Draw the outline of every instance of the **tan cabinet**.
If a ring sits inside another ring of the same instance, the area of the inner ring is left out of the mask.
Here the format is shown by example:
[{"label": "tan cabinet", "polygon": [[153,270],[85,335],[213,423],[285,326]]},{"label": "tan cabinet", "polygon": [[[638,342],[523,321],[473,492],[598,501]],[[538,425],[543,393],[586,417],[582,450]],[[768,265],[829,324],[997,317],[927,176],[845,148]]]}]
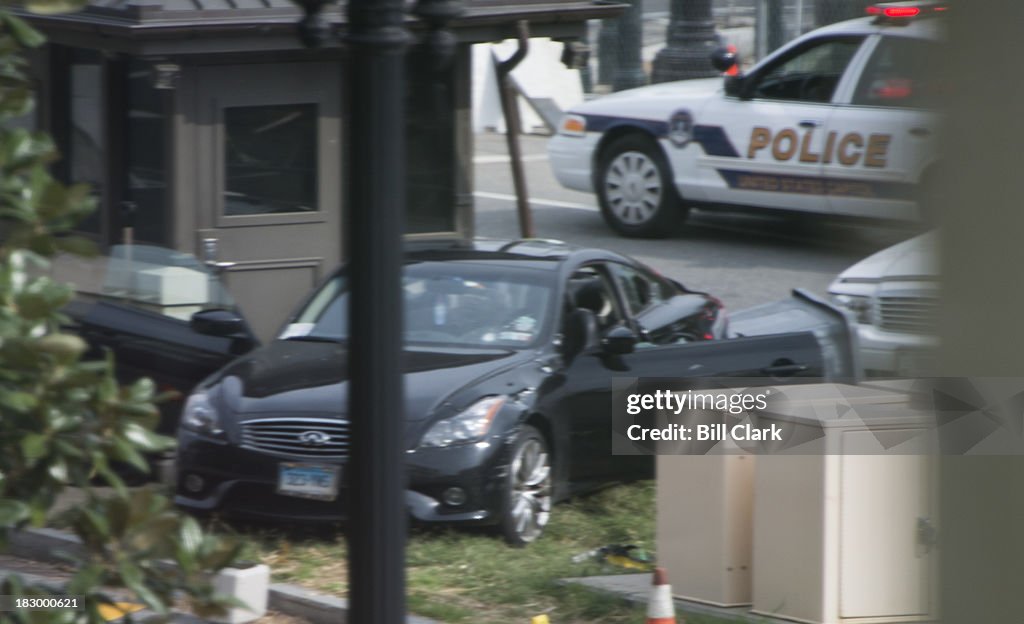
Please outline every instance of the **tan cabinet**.
[{"label": "tan cabinet", "polygon": [[680,456],[658,456],[657,523],[657,551],[659,563],[667,569],[674,596],[720,606],[734,606],[751,604],[752,516],[755,457],[744,455]]}]

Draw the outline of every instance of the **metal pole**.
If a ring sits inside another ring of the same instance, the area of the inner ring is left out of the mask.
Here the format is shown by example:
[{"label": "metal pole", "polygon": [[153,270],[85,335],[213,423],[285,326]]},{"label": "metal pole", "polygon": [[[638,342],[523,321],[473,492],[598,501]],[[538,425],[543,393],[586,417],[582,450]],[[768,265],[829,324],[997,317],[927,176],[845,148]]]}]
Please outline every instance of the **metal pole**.
[{"label": "metal pole", "polygon": [[642,49],[642,0],[631,0],[630,5],[618,20],[618,36],[615,40],[615,49],[617,53],[618,62],[612,75],[612,91],[624,90],[642,86],[647,83],[647,76],[643,69],[641,47]]},{"label": "metal pole", "polygon": [[529,47],[528,24],[524,19],[517,23],[517,35],[518,47],[512,56],[500,63],[492,51],[492,57],[495,67],[499,88],[500,100],[506,126],[506,139],[516,197],[517,212],[519,220],[521,237],[530,238],[534,237],[532,218],[528,201],[528,195],[519,140],[521,129],[516,91],[512,83],[510,73],[527,55]]},{"label": "metal pole", "polygon": [[619,37],[619,18],[601,20],[598,38],[598,70],[597,85],[612,85],[614,77],[618,71],[618,58],[617,41]]},{"label": "metal pole", "polygon": [[651,81],[655,83],[676,80],[717,76],[719,74],[710,63],[710,55],[721,42],[716,32],[711,9],[711,0],[672,0],[670,7],[670,23],[667,30],[667,46],[659,51],[654,59]]},{"label": "metal pole", "polygon": [[405,151],[404,132],[405,50],[409,42],[402,0],[348,0],[348,62],[349,134],[348,187],[343,234],[347,237],[350,297],[348,406],[353,442],[347,470],[350,621],[369,624],[398,624],[406,622],[405,565],[406,522],[404,452],[405,407],[401,359],[403,338],[402,255],[405,209]]}]

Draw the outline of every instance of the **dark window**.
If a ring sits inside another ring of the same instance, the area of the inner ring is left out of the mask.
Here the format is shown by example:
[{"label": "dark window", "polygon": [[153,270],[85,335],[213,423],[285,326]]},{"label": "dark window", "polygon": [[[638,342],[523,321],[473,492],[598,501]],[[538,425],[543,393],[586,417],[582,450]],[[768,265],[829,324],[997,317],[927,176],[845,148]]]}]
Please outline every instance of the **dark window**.
[{"label": "dark window", "polygon": [[904,37],[890,37],[882,38],[868,62],[855,91],[852,104],[897,107],[929,107],[937,104],[936,100],[942,96],[942,83],[939,77],[929,71],[929,67],[939,55],[938,43]]},{"label": "dark window", "polygon": [[318,202],[317,155],[317,128],[318,106],[313,104],[279,105],[224,108],[225,154],[225,176],[224,215],[229,216],[316,211]]},{"label": "dark window", "polygon": [[751,94],[756,98],[826,103],[830,101],[837,86],[850,61],[862,42],[862,37],[844,37],[835,39],[817,40],[808,43],[775,62],[757,75]]},{"label": "dark window", "polygon": [[434,56],[428,52],[418,50],[407,57],[407,74],[409,78],[409,87],[406,93],[406,129],[407,145],[406,232],[411,233],[446,232],[455,230],[455,191],[456,171],[455,126],[454,69],[447,69],[440,73],[433,68]]},{"label": "dark window", "polygon": [[[69,75],[70,105],[68,109],[69,135],[63,146],[68,160],[67,169],[67,181],[73,183],[89,183],[96,197],[102,197],[104,188],[105,164],[108,155],[104,124],[103,65],[99,52],[75,49],[71,53],[70,63],[68,67]],[[78,229],[98,236],[102,234],[101,207],[80,223]]]},{"label": "dark window", "polygon": [[134,208],[134,214],[131,219],[135,240],[161,245],[170,244],[169,220],[167,216],[166,149],[166,127],[167,119],[164,106],[164,92],[154,88],[152,72],[149,64],[134,60],[128,64],[126,93],[127,103],[127,118],[125,122],[125,156],[127,172],[125,198]]}]

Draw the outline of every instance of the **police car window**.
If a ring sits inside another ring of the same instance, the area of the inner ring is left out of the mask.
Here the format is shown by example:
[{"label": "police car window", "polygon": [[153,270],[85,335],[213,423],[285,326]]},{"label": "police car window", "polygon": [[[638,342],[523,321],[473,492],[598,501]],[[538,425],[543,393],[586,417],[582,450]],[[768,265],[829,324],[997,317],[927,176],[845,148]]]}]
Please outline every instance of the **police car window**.
[{"label": "police car window", "polygon": [[887,36],[880,41],[868,62],[855,90],[852,103],[858,105],[919,108],[935,106],[943,94],[940,77],[929,72],[930,60],[937,58],[939,52],[937,43],[905,37]]},{"label": "police car window", "polygon": [[863,41],[863,37],[845,37],[835,39],[819,40],[812,42],[777,62],[759,74],[751,95],[756,98],[816,102],[829,102],[849,62]]}]

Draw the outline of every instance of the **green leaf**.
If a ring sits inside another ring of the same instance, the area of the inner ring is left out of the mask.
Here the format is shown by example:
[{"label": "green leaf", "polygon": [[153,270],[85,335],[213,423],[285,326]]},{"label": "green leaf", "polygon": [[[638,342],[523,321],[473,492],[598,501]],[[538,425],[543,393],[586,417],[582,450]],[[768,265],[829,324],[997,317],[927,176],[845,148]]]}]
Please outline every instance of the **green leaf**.
[{"label": "green leaf", "polygon": [[86,4],[85,0],[28,0],[24,5],[30,12],[43,15],[48,15],[71,12],[81,9]]},{"label": "green leaf", "polygon": [[174,447],[174,439],[158,434],[135,423],[129,423],[125,426],[124,433],[125,437],[143,451],[154,452],[166,450]]},{"label": "green leaf", "polygon": [[28,505],[20,501],[9,499],[0,499],[0,527],[11,527],[29,518],[31,511]]},{"label": "green leaf", "polygon": [[20,444],[22,453],[31,463],[46,455],[49,438],[46,435],[38,433],[28,433],[22,438]]},{"label": "green leaf", "polygon": [[59,363],[65,364],[72,362],[78,359],[87,348],[87,344],[80,337],[69,334],[50,334],[39,339],[37,343],[39,350],[55,357]]},{"label": "green leaf", "polygon": [[16,41],[21,45],[25,47],[37,47],[45,43],[45,37],[33,28],[23,20],[11,14],[5,12],[0,14],[0,18]]},{"label": "green leaf", "polygon": [[0,406],[4,407],[12,411],[24,414],[35,408],[38,404],[38,398],[33,394],[22,391],[12,391],[8,392],[0,393]]},{"label": "green leaf", "polygon": [[202,544],[203,540],[203,534],[201,529],[193,517],[186,517],[182,522],[179,535],[180,542],[182,549],[191,555],[194,555]]},{"label": "green leaf", "polygon": [[135,446],[127,439],[116,435],[112,440],[114,455],[115,458],[125,462],[145,473],[149,473],[149,466],[141,454],[137,451]]},{"label": "green leaf", "polygon": [[122,579],[127,587],[133,591],[141,601],[159,614],[166,614],[168,610],[167,606],[161,598],[147,587],[143,580],[143,575],[141,570],[131,561],[123,561],[119,564],[118,569]]}]

